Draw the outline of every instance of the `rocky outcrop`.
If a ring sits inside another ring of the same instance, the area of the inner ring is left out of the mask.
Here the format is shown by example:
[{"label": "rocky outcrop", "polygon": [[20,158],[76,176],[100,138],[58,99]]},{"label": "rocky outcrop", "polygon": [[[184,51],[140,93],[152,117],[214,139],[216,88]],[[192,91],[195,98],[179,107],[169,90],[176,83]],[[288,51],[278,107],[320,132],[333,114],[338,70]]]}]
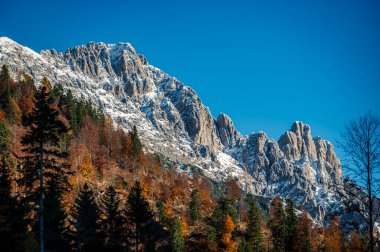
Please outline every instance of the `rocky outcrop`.
[{"label": "rocky outcrop", "polygon": [[216,126],[219,138],[221,142],[224,146],[233,146],[237,144],[242,138],[241,134],[236,130],[232,121],[226,114],[222,113],[220,113],[216,121]]}]

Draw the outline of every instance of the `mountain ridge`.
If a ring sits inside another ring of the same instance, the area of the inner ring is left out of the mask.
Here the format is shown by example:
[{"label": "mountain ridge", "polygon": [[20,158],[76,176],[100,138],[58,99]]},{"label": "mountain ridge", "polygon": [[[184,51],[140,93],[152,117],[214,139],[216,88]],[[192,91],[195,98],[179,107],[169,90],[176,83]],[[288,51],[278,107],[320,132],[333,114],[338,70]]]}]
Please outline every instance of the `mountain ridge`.
[{"label": "mountain ridge", "polygon": [[39,54],[26,47],[22,46],[10,39],[2,37],[0,41],[0,63],[8,65],[13,76],[17,77],[21,71],[30,74],[36,81],[36,85],[45,76],[54,84],[61,83],[66,90],[71,90],[74,95],[90,101],[111,116],[115,124],[129,131],[134,124],[139,128],[148,150],[162,153],[177,163],[179,169],[187,171],[189,165],[198,167],[208,176],[216,180],[225,180],[230,177],[235,178],[243,188],[252,193],[270,197],[278,195],[284,198],[292,196],[298,205],[306,208],[311,214],[316,222],[322,222],[328,214],[339,210],[342,206],[337,205],[340,195],[336,192],[342,184],[342,171],[340,162],[331,143],[319,137],[312,137],[310,126],[297,120],[278,140],[271,139],[263,132],[254,133],[244,136],[236,129],[231,119],[223,113],[214,119],[209,109],[204,105],[194,90],[154,66],[149,65],[148,61],[142,54],[138,54],[130,43],[107,44],[91,42],[85,45],[76,46],[59,53],[54,50],[44,50]]}]

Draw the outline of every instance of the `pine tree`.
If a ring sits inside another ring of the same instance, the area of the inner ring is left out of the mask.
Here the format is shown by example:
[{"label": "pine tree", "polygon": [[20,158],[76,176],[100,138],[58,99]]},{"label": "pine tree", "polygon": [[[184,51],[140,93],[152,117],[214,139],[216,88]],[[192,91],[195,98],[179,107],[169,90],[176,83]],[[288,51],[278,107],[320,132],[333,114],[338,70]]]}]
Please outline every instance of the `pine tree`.
[{"label": "pine tree", "polygon": [[270,228],[272,235],[272,240],[275,252],[276,251],[285,251],[285,237],[286,239],[285,232],[286,229],[285,224],[285,213],[283,207],[282,201],[279,197],[275,197],[271,203],[270,214],[269,228]]},{"label": "pine tree", "polygon": [[285,250],[288,252],[293,251],[294,239],[296,234],[297,224],[297,217],[295,213],[294,206],[294,205],[291,199],[286,199],[286,204],[285,215],[286,213],[285,220]]},{"label": "pine tree", "polygon": [[94,198],[93,192],[86,183],[80,191],[75,201],[72,211],[70,223],[71,223],[72,227],[71,237],[74,250],[79,251],[102,251],[102,245],[100,237],[100,227],[99,222],[100,212]]},{"label": "pine tree", "polygon": [[256,203],[252,200],[251,199],[249,203],[248,220],[248,225],[246,234],[247,238],[247,241],[250,245],[254,251],[264,251],[264,240],[262,232],[261,216],[258,208]]},{"label": "pine tree", "polygon": [[201,200],[199,195],[199,191],[197,189],[193,189],[191,195],[191,199],[189,208],[191,221],[194,223],[196,223],[201,219],[201,215],[200,211],[201,207]]},{"label": "pine tree", "polygon": [[140,140],[139,137],[136,125],[133,126],[132,137],[132,154],[134,158],[138,158],[140,155],[142,151],[142,145]]},{"label": "pine tree", "polygon": [[11,178],[10,169],[5,157],[6,156],[2,156],[0,166],[0,238],[1,250],[6,252],[11,251],[24,251],[25,249],[24,244],[28,237],[27,228],[29,224],[26,217],[27,209],[12,195],[11,188]]},{"label": "pine tree", "polygon": [[6,65],[3,65],[0,74],[0,108],[1,108],[5,111],[7,111],[9,104],[9,98],[11,97],[10,80],[10,76],[8,68]]},{"label": "pine tree", "polygon": [[170,227],[170,239],[171,251],[174,252],[183,252],[184,250],[184,240],[182,232],[182,228],[180,220],[178,218],[174,218]]},{"label": "pine tree", "polygon": [[44,195],[49,189],[44,186],[44,182],[55,178],[58,186],[62,186],[67,185],[68,166],[61,161],[68,155],[61,151],[59,145],[60,136],[67,132],[67,128],[58,117],[58,111],[53,106],[53,100],[50,94],[51,88],[49,81],[45,78],[34,97],[35,105],[33,111],[23,118],[24,126],[29,128],[27,134],[23,136],[21,142],[24,147],[23,151],[28,154],[22,158],[21,172],[23,176],[20,180],[20,184],[24,186],[28,195],[36,206],[39,198],[39,217],[40,225],[39,230],[40,246],[40,250],[44,251]]},{"label": "pine tree", "polygon": [[0,120],[0,152],[1,156],[8,156],[9,154],[9,149],[11,133],[5,121],[6,120]]},{"label": "pine tree", "polygon": [[130,235],[131,241],[134,246],[134,251],[139,251],[142,246],[145,250],[150,241],[151,243],[152,235],[150,227],[153,221],[153,214],[150,208],[149,204],[143,195],[143,190],[140,185],[139,181],[136,181],[130,191],[128,196],[126,208],[125,208],[127,220],[131,233]]},{"label": "pine tree", "polygon": [[237,251],[240,252],[254,252],[253,248],[252,247],[246,240],[243,236],[242,239],[240,241]]},{"label": "pine tree", "polygon": [[45,234],[44,238],[45,242],[45,249],[48,251],[68,251],[68,239],[66,229],[66,222],[67,216],[66,212],[62,203],[62,199],[63,193],[61,187],[57,185],[57,180],[58,179],[54,178],[48,181],[48,190],[45,196],[45,221],[44,226]]},{"label": "pine tree", "polygon": [[125,234],[124,229],[125,218],[120,207],[121,203],[121,199],[114,187],[111,184],[107,189],[102,199],[101,210],[103,217],[100,222],[100,225],[103,238],[104,248],[105,251],[121,251],[123,247],[123,239]]}]

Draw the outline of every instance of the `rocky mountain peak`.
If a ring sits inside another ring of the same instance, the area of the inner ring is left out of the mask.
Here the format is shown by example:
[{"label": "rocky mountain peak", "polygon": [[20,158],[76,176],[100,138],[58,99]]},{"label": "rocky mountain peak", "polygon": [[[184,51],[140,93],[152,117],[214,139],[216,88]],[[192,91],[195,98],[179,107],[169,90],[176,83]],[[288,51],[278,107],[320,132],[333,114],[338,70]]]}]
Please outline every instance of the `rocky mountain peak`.
[{"label": "rocky mountain peak", "polygon": [[224,113],[220,113],[216,121],[217,132],[222,144],[225,146],[231,146],[235,145],[240,141],[242,137],[240,133],[236,130],[234,125],[230,117]]},{"label": "rocky mountain peak", "polygon": [[297,121],[292,124],[291,129],[283,134],[280,138],[278,142],[281,149],[284,153],[287,158],[293,160],[298,160],[301,158],[306,158],[311,161],[317,160],[317,157],[315,145],[311,135],[311,130],[310,126],[299,121]]}]

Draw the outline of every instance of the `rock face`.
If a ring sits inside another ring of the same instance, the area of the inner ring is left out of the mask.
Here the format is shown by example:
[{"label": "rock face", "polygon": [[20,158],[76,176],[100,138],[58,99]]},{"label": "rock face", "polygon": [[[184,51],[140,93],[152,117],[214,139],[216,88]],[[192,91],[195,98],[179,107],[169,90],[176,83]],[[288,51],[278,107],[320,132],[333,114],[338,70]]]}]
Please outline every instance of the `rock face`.
[{"label": "rock face", "polygon": [[335,153],[332,144],[320,137],[312,138],[310,126],[296,121],[288,131],[283,134],[278,141],[271,139],[263,132],[253,133],[245,138],[236,130],[232,121],[227,115],[221,113],[215,121],[208,108],[204,106],[194,90],[152,65],[128,43],[108,44],[92,42],[86,45],[73,47],[61,53],[51,50],[44,51],[37,53],[3,36],[0,40],[0,63],[8,66],[14,78],[20,78],[21,71],[30,75],[35,79],[37,85],[46,76],[54,84],[61,83],[66,90],[71,90],[76,97],[89,100],[112,117],[115,123],[127,130],[136,124],[147,150],[160,152],[178,164],[179,169],[191,165],[203,170],[204,174],[216,180],[223,180],[229,177],[235,177],[244,189],[252,193],[270,197],[279,195],[283,198],[290,197],[301,207],[307,208],[316,222],[322,222],[328,213],[338,208],[339,195],[338,191],[342,184],[342,174],[340,162]]},{"label": "rock face", "polygon": [[216,126],[218,134],[219,137],[222,144],[227,147],[230,146],[236,145],[242,138],[241,134],[236,130],[232,121],[226,114],[222,113],[220,113],[216,121]]}]

